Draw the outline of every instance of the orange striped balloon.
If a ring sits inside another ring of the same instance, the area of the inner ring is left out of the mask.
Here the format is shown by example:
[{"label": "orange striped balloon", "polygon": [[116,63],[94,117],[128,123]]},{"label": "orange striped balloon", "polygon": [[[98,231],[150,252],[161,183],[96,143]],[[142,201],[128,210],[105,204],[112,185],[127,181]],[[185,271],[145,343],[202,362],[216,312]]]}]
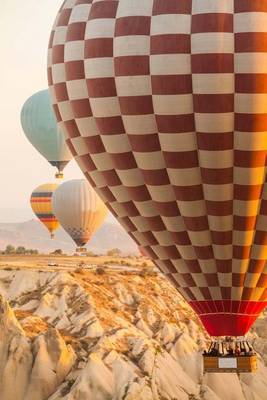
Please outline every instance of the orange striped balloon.
[{"label": "orange striped balloon", "polygon": [[52,183],[48,183],[39,186],[33,191],[30,200],[32,209],[35,214],[42,223],[43,223],[50,233],[52,239],[54,236],[54,231],[59,227],[59,223],[52,211],[52,196],[54,192],[57,188],[59,184]]}]

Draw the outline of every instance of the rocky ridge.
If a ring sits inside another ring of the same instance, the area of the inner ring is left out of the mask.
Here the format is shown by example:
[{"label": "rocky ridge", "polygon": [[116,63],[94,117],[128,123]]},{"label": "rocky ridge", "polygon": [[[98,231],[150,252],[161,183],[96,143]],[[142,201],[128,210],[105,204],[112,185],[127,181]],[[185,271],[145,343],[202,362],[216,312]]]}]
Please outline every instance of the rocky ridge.
[{"label": "rocky ridge", "polygon": [[215,400],[265,400],[267,388],[267,369],[265,365],[267,358],[267,329],[264,314],[250,334],[259,353],[259,371],[255,374],[241,374],[239,378],[234,374],[202,374],[201,356],[207,337],[193,312],[167,281],[152,271],[117,271],[111,268],[63,271],[26,270],[0,270],[0,400]]}]

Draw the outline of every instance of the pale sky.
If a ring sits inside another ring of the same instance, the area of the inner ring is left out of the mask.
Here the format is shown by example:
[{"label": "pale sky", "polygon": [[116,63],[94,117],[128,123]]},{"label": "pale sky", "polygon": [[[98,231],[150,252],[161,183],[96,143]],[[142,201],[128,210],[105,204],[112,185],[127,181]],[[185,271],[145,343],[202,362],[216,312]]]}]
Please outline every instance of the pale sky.
[{"label": "pale sky", "polygon": [[[29,197],[33,189],[40,184],[53,180],[55,170],[48,163],[31,145],[25,137],[20,124],[20,114],[21,108],[26,99],[34,93],[47,87],[46,68],[46,60],[47,48],[51,27],[63,0],[1,0],[0,29],[0,49],[1,61],[0,65],[1,113],[0,173],[1,192],[0,199],[0,222],[10,222],[23,221],[33,217],[29,203]],[[66,179],[80,178],[84,177],[73,160],[64,171]]]}]

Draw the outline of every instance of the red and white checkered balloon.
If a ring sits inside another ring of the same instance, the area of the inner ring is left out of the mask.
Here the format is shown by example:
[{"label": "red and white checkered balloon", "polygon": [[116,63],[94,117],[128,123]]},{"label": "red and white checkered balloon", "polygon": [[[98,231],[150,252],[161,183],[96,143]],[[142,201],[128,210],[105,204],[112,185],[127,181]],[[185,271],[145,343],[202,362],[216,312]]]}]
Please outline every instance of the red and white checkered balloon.
[{"label": "red and white checkered balloon", "polygon": [[213,335],[244,335],[267,304],[267,196],[266,173],[267,129],[267,1],[263,0],[80,0],[66,0],[59,11],[51,36],[48,59],[48,77],[57,120],[65,133],[67,143],[84,174],[118,220],[137,243],[173,283],[198,314],[209,333]]}]

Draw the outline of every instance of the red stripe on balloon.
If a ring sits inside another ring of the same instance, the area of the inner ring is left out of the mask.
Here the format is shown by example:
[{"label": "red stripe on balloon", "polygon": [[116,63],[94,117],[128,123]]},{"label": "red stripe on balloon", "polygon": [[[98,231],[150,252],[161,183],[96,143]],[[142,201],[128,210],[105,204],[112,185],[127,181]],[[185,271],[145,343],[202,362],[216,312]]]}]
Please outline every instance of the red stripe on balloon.
[{"label": "red stripe on balloon", "polygon": [[51,198],[39,199],[41,198],[32,198],[31,201],[31,203],[49,203],[51,202]]},{"label": "red stripe on balloon", "polygon": [[205,328],[211,336],[222,336],[226,335],[233,336],[241,336],[245,335],[259,315],[267,305],[266,301],[262,302],[254,301],[243,301],[224,300],[220,301],[196,301],[190,302],[191,306],[198,315]]}]

